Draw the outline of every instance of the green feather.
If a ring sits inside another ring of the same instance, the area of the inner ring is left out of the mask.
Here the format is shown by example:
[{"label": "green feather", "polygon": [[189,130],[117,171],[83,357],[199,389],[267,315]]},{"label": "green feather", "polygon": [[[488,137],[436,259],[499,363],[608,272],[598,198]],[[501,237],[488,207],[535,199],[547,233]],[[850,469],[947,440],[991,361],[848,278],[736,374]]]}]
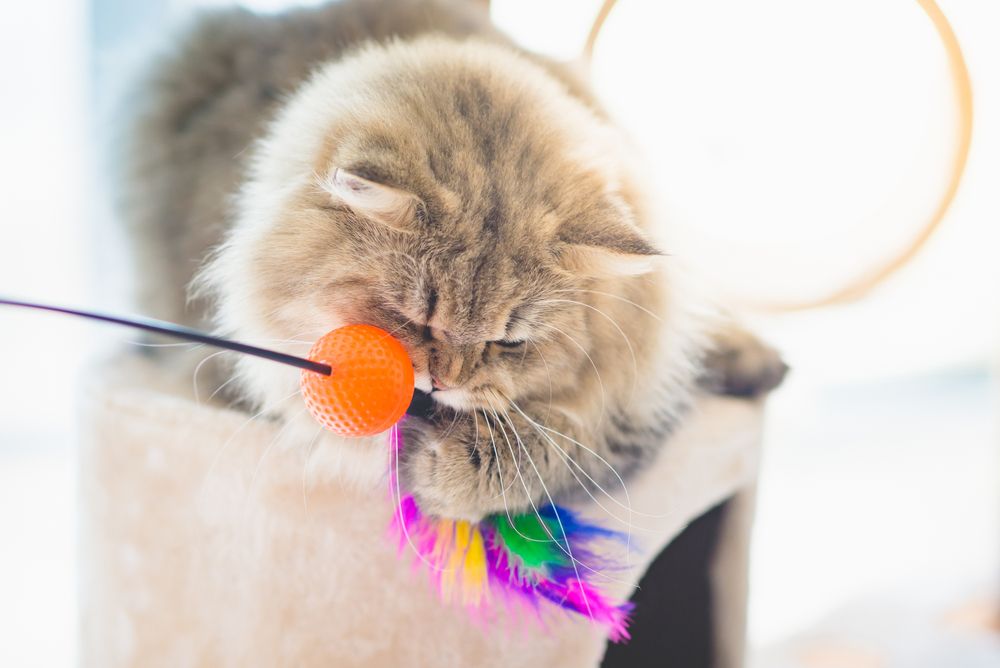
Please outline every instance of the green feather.
[{"label": "green feather", "polygon": [[503,515],[497,515],[490,519],[508,552],[514,557],[521,567],[533,570],[540,570],[553,566],[564,566],[568,563],[565,553],[555,541],[553,537],[558,535],[559,528],[555,521],[547,518],[543,519],[534,514],[520,514],[510,519]]}]

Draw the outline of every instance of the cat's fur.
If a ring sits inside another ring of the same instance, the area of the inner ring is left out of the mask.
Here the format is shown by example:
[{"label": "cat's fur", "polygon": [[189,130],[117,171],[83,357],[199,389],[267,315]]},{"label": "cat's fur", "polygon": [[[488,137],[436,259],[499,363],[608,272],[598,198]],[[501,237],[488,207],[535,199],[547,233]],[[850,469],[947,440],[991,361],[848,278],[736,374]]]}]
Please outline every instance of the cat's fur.
[{"label": "cat's fur", "polygon": [[[271,18],[233,11],[206,17],[156,74],[138,125],[128,207],[144,284],[140,303],[153,315],[203,325],[205,315],[185,303],[185,290],[213,247],[223,241],[199,281],[222,332],[248,341],[313,340],[332,328],[350,322],[369,322],[393,332],[410,349],[420,388],[432,392],[437,408],[432,420],[409,420],[400,477],[427,512],[470,518],[505,510],[519,510],[628,475],[667,441],[698,383],[745,396],[759,395],[779,382],[785,369],[775,354],[741,331],[712,324],[665,259],[642,232],[654,217],[629,145],[571,70],[519,50],[491,27],[478,2],[356,0]],[[240,396],[289,422],[292,441],[314,432],[299,408],[288,408],[298,380],[295,371],[248,357],[239,361]],[[353,459],[372,474],[385,465],[374,449],[345,443],[318,444]]]}]

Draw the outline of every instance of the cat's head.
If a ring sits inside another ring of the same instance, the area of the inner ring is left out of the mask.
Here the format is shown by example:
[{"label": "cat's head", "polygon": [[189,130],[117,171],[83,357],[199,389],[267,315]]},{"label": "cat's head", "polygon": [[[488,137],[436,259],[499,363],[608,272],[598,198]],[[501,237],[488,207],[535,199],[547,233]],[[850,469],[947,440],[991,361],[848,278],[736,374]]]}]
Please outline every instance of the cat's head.
[{"label": "cat's head", "polygon": [[369,48],[318,71],[283,108],[258,148],[245,185],[236,199],[237,219],[234,230],[205,275],[218,293],[221,325],[236,337],[309,340],[346,323],[370,323],[390,331],[408,347],[415,364],[419,386],[440,402],[457,409],[486,408],[493,402],[570,389],[600,342],[585,324],[595,316],[574,294],[577,289],[611,292],[615,283],[649,271],[658,253],[637,228],[619,135],[539,66],[500,46],[432,39]]}]

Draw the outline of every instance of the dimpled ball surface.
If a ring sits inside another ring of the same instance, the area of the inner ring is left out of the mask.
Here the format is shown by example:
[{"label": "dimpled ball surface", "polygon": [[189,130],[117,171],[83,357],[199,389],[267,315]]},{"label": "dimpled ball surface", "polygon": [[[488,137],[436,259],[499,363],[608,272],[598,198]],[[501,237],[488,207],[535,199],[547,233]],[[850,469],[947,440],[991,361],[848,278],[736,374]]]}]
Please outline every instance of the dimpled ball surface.
[{"label": "dimpled ball surface", "polygon": [[411,402],[414,390],[414,373],[412,364],[403,345],[382,329],[364,324],[343,326],[328,333],[315,343],[309,354],[310,359],[330,365],[333,371],[330,376],[304,370],[301,376],[301,387],[306,406],[315,419],[325,428],[343,436],[370,436],[387,430],[401,418]]}]

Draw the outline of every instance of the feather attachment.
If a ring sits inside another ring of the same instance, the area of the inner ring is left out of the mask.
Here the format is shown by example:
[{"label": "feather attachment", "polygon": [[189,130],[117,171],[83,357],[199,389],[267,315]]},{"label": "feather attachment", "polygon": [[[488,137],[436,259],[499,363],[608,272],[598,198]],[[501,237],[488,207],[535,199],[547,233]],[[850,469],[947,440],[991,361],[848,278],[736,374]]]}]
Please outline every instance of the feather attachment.
[{"label": "feather attachment", "polygon": [[[401,493],[394,466],[390,468],[390,481],[395,508],[391,529],[401,552],[410,551],[430,571],[443,600],[475,609],[497,602],[532,612],[540,620],[543,602],[587,618],[605,627],[611,640],[618,643],[629,639],[628,626],[632,603],[611,601],[593,581],[597,566],[610,567],[600,561],[595,551],[596,542],[625,538],[622,534],[588,522],[567,508],[550,504],[519,515],[496,514],[477,522],[429,517],[422,513],[413,497]],[[397,463],[402,440],[398,424],[390,431],[390,448]]]}]

